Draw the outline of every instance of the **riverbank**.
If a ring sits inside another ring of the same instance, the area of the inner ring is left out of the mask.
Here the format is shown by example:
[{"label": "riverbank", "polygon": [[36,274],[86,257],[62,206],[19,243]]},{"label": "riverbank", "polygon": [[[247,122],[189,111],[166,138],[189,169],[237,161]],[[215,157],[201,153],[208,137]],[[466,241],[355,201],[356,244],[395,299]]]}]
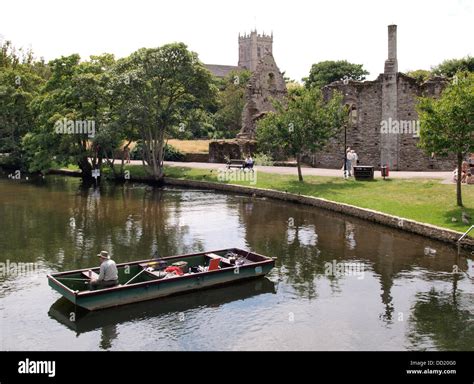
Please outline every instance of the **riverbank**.
[{"label": "riverbank", "polygon": [[[294,175],[276,175],[257,171],[254,178],[249,175],[238,180],[238,170],[228,174],[226,179],[222,170],[212,169],[198,169],[172,165],[165,168],[166,184],[219,190],[273,198],[310,205],[346,214],[443,241],[455,244],[461,233],[468,229],[469,225],[463,224],[461,218],[462,210],[455,205],[455,186],[445,184],[439,179],[402,179],[386,180],[378,179],[368,182],[363,182],[332,177],[306,176],[304,183],[299,183]],[[474,187],[464,185],[463,192],[465,206],[464,211],[474,218]],[[130,181],[147,182],[149,178],[141,166],[131,165],[126,167],[130,177]],[[466,243],[474,246],[472,237]]]}]

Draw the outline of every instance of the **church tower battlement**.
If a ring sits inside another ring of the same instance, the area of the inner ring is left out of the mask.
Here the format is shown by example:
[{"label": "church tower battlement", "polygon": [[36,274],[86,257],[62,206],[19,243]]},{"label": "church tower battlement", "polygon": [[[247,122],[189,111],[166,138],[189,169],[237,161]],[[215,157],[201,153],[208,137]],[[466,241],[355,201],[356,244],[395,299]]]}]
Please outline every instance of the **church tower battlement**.
[{"label": "church tower battlement", "polygon": [[260,34],[255,30],[249,34],[239,35],[239,56],[238,67],[245,68],[251,71],[255,71],[260,60],[268,53],[273,54],[273,33],[270,35]]}]

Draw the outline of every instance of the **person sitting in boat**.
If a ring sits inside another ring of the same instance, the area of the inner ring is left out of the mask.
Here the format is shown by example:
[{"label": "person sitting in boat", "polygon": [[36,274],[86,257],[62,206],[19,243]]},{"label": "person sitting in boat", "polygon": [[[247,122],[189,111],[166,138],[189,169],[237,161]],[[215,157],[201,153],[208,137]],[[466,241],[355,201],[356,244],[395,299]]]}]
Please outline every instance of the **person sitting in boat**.
[{"label": "person sitting in boat", "polygon": [[100,259],[100,272],[98,278],[94,280],[91,280],[91,290],[107,288],[112,287],[118,285],[118,272],[116,264],[110,257],[107,251],[102,251],[97,255]]}]

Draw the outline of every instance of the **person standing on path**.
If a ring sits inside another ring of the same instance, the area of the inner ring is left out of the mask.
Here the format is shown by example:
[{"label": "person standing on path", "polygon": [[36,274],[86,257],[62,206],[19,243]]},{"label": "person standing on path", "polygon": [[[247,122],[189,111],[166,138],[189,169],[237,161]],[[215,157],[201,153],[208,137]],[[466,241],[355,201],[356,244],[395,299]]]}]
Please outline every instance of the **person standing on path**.
[{"label": "person standing on path", "polygon": [[350,177],[351,175],[351,167],[352,167],[350,158],[351,156],[351,148],[349,147],[347,147],[346,154],[345,164],[344,169],[345,173],[344,177],[346,177],[346,175]]},{"label": "person standing on path", "polygon": [[353,176],[354,172],[354,167],[357,166],[358,162],[358,156],[354,149],[350,151],[351,167],[351,173]]}]

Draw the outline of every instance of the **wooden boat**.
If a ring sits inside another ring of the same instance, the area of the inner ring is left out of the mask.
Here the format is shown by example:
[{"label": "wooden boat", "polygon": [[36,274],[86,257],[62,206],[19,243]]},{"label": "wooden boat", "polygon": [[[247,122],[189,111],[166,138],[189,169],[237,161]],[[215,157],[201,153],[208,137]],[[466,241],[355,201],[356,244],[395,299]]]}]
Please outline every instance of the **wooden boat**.
[{"label": "wooden boat", "polygon": [[[226,249],[215,251],[183,255],[118,264],[119,285],[114,287],[96,290],[90,290],[90,270],[93,275],[99,273],[99,268],[76,270],[48,275],[48,281],[50,286],[75,305],[91,311],[128,304],[221,285],[264,276],[274,267],[274,259],[248,251],[237,249]],[[164,268],[175,265],[184,270],[181,276],[165,272]]]}]

